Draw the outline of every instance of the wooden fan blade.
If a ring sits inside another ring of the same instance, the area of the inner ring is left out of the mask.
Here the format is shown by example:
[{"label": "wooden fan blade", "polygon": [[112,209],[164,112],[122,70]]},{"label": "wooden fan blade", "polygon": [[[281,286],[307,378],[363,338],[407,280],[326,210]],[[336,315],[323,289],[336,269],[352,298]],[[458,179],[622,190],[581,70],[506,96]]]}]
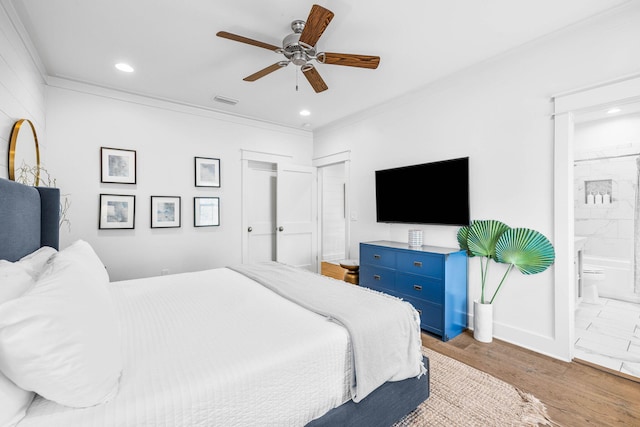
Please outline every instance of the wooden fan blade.
[{"label": "wooden fan blade", "polygon": [[278,62],[259,71],[251,75],[244,78],[243,80],[246,81],[252,82],[257,80],[281,68],[285,67],[279,63],[281,62]]},{"label": "wooden fan blade", "polygon": [[318,5],[314,4],[307,19],[303,30],[298,41],[313,47],[317,42],[327,27],[334,16],[333,12]]},{"label": "wooden fan blade", "polygon": [[303,73],[317,94],[318,93],[324,91],[328,89],[328,87],[318,72],[315,67],[311,67],[311,68],[303,72]]},{"label": "wooden fan blade", "polygon": [[273,51],[280,49],[280,47],[248,38],[223,31],[219,31],[216,35],[220,37],[235,41],[259,47]]},{"label": "wooden fan blade", "polygon": [[378,66],[380,61],[380,57],[374,56],[352,54],[332,53],[327,52],[324,54],[325,58],[323,63],[328,64],[357,67],[372,69],[376,69]]}]

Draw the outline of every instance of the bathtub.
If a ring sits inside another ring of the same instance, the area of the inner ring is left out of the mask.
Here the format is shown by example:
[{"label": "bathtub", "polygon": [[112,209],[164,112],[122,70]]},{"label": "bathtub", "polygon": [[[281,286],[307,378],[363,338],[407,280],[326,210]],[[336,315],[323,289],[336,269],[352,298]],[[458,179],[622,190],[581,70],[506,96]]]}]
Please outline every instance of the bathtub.
[{"label": "bathtub", "polygon": [[[634,293],[634,272],[632,260],[605,257],[589,255],[585,253],[582,257],[584,287],[594,283],[597,287],[599,296],[602,297],[628,301],[633,302],[640,302],[640,295]],[[586,272],[592,269],[601,270],[603,274],[601,274],[599,278]]]}]

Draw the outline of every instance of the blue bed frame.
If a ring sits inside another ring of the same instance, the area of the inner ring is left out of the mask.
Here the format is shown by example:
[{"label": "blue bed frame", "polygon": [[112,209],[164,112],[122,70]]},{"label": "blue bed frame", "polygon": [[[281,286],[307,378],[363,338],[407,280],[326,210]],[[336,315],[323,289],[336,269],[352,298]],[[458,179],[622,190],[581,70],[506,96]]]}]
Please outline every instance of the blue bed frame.
[{"label": "blue bed frame", "polygon": [[[49,246],[59,250],[59,228],[60,194],[59,189],[55,188],[26,186],[0,177],[0,258],[13,262],[43,246]],[[389,427],[409,413],[430,396],[429,361],[425,356],[424,361],[427,373],[419,378],[410,378],[402,381],[385,383],[357,404],[350,401],[330,411],[321,417],[308,423],[306,427]]]}]

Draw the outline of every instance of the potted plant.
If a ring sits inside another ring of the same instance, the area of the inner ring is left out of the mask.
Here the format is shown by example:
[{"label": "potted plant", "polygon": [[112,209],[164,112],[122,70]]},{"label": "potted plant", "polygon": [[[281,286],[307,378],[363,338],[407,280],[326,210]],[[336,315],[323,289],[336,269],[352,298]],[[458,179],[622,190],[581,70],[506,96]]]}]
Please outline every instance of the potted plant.
[{"label": "potted plant", "polygon": [[[555,254],[553,246],[547,238],[537,231],[526,228],[512,228],[497,220],[475,220],[468,226],[464,226],[458,230],[457,239],[461,249],[466,250],[469,257],[480,257],[481,295],[479,300],[474,301],[474,338],[482,342],[491,342],[493,333],[493,302],[508,276],[514,267],[522,273],[527,275],[540,273],[552,265],[555,259]],[[489,266],[491,261],[508,265],[491,298],[485,296]]]}]

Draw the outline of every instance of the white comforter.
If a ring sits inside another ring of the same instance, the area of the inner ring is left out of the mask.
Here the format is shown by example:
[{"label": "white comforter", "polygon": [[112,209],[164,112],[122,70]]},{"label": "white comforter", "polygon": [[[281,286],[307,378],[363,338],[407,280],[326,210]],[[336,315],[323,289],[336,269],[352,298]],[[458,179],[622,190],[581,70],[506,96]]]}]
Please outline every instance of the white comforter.
[{"label": "white comforter", "polygon": [[110,287],[121,322],[124,368],[118,395],[106,404],[84,409],[71,409],[37,397],[19,427],[168,426],[208,426],[300,426],[349,400],[352,358],[348,334],[344,328],[285,299],[238,273],[224,268],[199,272],[111,283]]}]

